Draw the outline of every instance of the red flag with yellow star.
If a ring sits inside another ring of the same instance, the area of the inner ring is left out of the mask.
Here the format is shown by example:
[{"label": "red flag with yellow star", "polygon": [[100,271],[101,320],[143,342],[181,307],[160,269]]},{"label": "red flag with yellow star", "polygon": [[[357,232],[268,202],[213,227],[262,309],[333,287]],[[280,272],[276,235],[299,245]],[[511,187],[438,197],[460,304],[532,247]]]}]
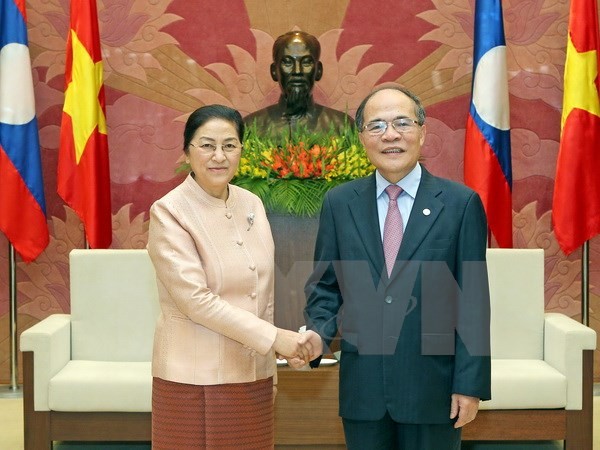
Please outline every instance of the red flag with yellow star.
[{"label": "red flag with yellow star", "polygon": [[555,180],[552,217],[554,231],[558,244],[567,255],[600,232],[600,177],[598,173],[600,166],[600,86],[598,74],[598,53],[600,46],[596,0],[571,0],[569,27],[564,78],[564,90],[560,145]]},{"label": "red flag with yellow star", "polygon": [[65,97],[60,134],[60,143],[57,180],[59,194],[64,200],[78,215],[84,224],[87,240],[91,248],[108,248],[112,240],[112,227],[110,179],[103,79],[103,68],[98,26],[96,0],[87,1],[71,1],[70,20],[70,28],[67,42],[65,80]]}]

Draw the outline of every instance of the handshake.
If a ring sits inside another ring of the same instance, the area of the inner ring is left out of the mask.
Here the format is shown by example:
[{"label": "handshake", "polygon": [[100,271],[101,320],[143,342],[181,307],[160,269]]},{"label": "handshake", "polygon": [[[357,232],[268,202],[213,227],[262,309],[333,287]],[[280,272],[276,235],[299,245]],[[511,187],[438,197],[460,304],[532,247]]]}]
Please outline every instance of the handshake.
[{"label": "handshake", "polygon": [[311,330],[303,332],[296,332],[289,330],[278,328],[277,333],[273,347],[278,357],[286,358],[289,365],[295,369],[300,369],[323,353],[323,345],[321,337],[318,334]]}]

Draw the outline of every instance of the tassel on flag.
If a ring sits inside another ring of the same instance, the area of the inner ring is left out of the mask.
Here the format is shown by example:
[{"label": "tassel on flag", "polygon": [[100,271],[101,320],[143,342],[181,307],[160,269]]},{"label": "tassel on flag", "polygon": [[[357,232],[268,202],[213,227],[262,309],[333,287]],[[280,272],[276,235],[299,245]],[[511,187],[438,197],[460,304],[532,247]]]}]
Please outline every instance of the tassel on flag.
[{"label": "tassel on flag", "polygon": [[42,173],[38,128],[36,117],[32,74],[27,34],[25,0],[0,0],[0,179],[2,183],[0,191],[0,228],[24,261],[30,262],[37,258],[46,247],[49,241]]},{"label": "tassel on flag", "polygon": [[73,210],[78,214],[84,225],[88,242],[91,248],[108,248],[112,241],[112,227],[110,178],[103,78],[103,66],[98,27],[96,0],[83,1],[71,1],[70,26],[67,44],[65,80],[65,98],[60,135],[60,143],[58,169],[58,193]]},{"label": "tassel on flag", "polygon": [[472,96],[469,114],[467,119],[464,156],[464,182],[479,194],[484,205],[490,229],[501,248],[512,248],[512,173],[508,84],[508,77],[506,59],[506,51],[501,2],[500,0],[476,0],[475,12]]}]

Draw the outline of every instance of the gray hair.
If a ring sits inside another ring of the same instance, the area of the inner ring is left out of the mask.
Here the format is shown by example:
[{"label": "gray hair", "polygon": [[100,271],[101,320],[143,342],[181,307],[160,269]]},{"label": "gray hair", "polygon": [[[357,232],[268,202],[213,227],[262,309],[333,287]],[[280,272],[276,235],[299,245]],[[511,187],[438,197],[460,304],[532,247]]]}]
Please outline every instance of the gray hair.
[{"label": "gray hair", "polygon": [[380,87],[372,92],[361,102],[356,112],[355,119],[356,128],[360,131],[364,125],[364,110],[371,97],[377,93],[384,90],[393,90],[401,92],[410,98],[415,104],[415,112],[418,124],[422,126],[424,124],[426,117],[426,112],[418,96],[407,88],[396,86]]}]

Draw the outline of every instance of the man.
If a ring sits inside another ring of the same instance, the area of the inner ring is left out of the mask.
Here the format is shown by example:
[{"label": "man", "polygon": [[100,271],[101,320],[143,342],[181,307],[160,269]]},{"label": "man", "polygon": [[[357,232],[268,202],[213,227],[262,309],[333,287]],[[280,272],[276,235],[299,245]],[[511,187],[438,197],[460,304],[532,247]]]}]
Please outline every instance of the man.
[{"label": "man", "polygon": [[[312,341],[314,353],[323,350],[311,331],[318,333],[327,347],[337,334],[341,339],[339,412],[342,418],[348,449],[370,449],[441,450],[460,449],[460,428],[475,418],[481,400],[490,399],[489,296],[485,259],[487,226],[484,210],[478,195],[463,185],[431,175],[419,162],[426,133],[424,109],[417,96],[405,88],[383,88],[370,94],[357,109],[356,125],[368,156],[377,170],[370,176],[344,184],[329,191],[324,200],[315,250],[315,268],[306,285],[307,302],[305,316],[309,331],[304,339]],[[319,366],[317,358],[310,366]]]},{"label": "man", "polygon": [[309,131],[329,131],[332,127],[337,130],[341,129],[345,123],[352,123],[352,119],[342,112],[314,103],[312,93],[315,82],[321,79],[323,72],[323,64],[319,61],[321,48],[317,38],[303,31],[291,31],[278,37],[273,46],[273,62],[270,68],[272,78],[279,83],[281,90],[281,95],[278,103],[248,115],[244,121],[249,125],[255,124],[260,131],[278,133],[286,131],[290,133],[300,125]]}]

